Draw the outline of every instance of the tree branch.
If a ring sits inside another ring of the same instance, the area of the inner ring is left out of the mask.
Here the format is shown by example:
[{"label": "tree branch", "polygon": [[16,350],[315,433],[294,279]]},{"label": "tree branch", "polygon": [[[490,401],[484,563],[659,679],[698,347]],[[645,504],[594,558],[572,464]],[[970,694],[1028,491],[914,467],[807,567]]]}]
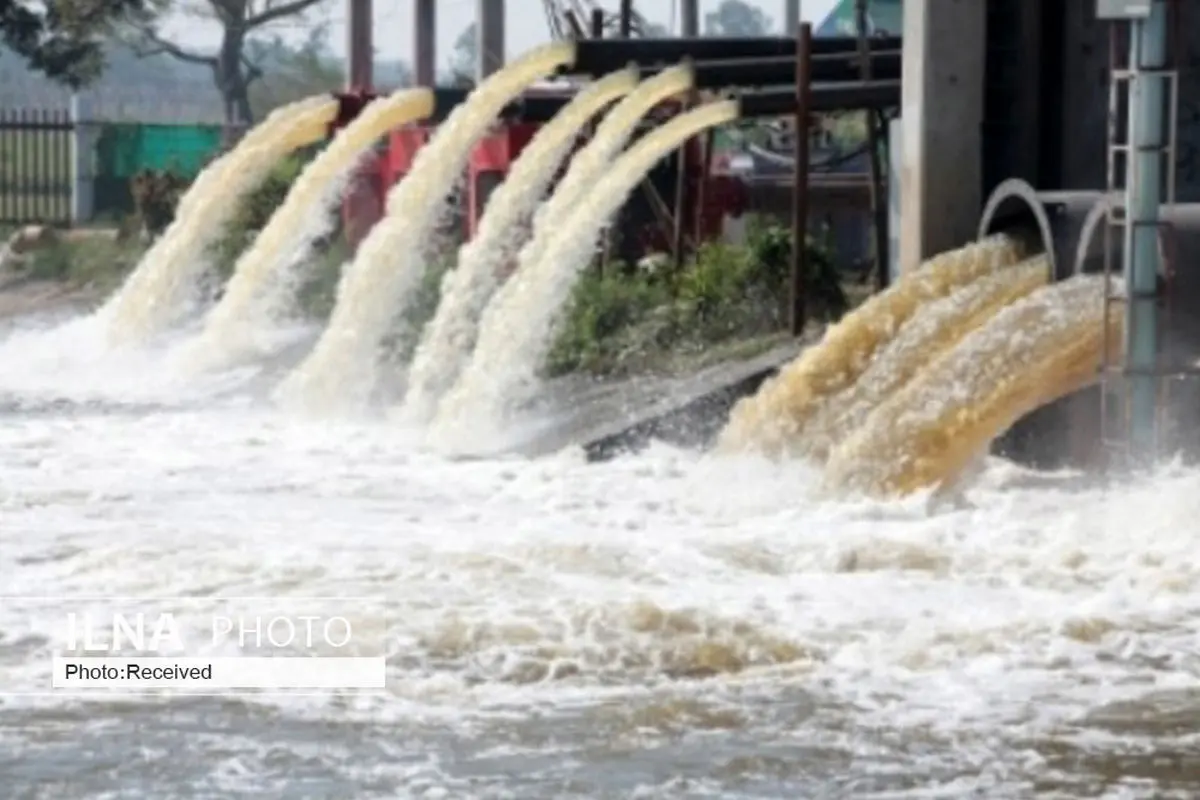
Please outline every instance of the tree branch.
[{"label": "tree branch", "polygon": [[162,38],[150,28],[140,28],[138,32],[141,41],[130,43],[136,55],[143,57],[161,54],[169,55],[181,61],[213,67],[217,64],[217,56],[199,54],[185,49],[174,43]]},{"label": "tree branch", "polygon": [[265,25],[285,17],[299,14],[322,0],[292,0],[277,6],[268,7],[258,14],[250,16],[245,20],[245,27],[248,29]]},{"label": "tree branch", "polygon": [[242,62],[244,73],[244,80],[247,87],[256,80],[261,79],[264,75],[263,70],[255,63],[243,55]]}]

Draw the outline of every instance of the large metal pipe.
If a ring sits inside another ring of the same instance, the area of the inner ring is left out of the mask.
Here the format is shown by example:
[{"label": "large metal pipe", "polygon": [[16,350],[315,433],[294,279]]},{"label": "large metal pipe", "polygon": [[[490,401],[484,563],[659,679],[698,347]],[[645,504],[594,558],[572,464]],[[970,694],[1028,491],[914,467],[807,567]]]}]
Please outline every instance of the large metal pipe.
[{"label": "large metal pipe", "polygon": [[[865,83],[825,84],[813,85],[811,89],[811,113],[872,108],[893,108],[899,106],[901,89],[900,81],[874,81]],[[742,117],[784,116],[793,112],[796,102],[794,88],[743,93],[740,97]]]},{"label": "large metal pipe", "polygon": [[[791,85],[795,79],[795,56],[767,58],[743,58],[693,62],[694,84],[697,88],[754,87],[781,85]],[[863,80],[861,68],[855,56],[848,54],[828,54],[812,58],[812,80],[817,83],[839,83]],[[881,80],[899,80],[901,76],[901,51],[878,51],[871,56],[870,78]],[[667,65],[642,66],[642,76],[649,76],[665,69]]]},{"label": "large metal pipe", "polygon": [[[1157,212],[1162,232],[1161,240],[1155,242],[1156,255],[1165,261],[1163,273],[1174,273],[1170,282],[1162,275],[1155,275],[1155,287],[1159,294],[1156,304],[1156,330],[1164,333],[1163,341],[1159,342],[1155,364],[1167,372],[1194,368],[1200,361],[1200,271],[1188,269],[1188,265],[1200,263],[1200,203],[1178,203],[1160,206]],[[1110,204],[1121,205],[1125,199],[1122,193],[1107,198],[1102,196],[1083,221],[1075,243],[1073,266],[1075,272],[1100,272],[1103,261],[1103,235],[1106,214]],[[1113,271],[1118,274],[1127,269],[1123,259],[1118,259]],[[1184,265],[1183,269],[1171,269],[1178,264]]]},{"label": "large metal pipe", "polygon": [[[1048,279],[1063,279],[1072,274],[1076,241],[1089,216],[1102,199],[1102,193],[1093,191],[1071,192],[1038,192],[1024,180],[1010,177],[995,188],[985,204],[978,228],[979,238],[998,233],[1005,233],[1020,240],[1028,254],[1045,254],[1050,260]],[[1094,418],[1100,402],[1092,394],[1068,399],[1036,412],[1022,419],[994,443],[994,451],[1022,463],[1045,469],[1092,466],[1097,456],[1096,442],[1100,434]]]},{"label": "large metal pipe", "polygon": [[[577,42],[575,64],[563,71],[600,75],[634,63],[644,66],[671,66],[687,58],[698,62],[734,59],[794,57],[795,37],[706,37],[702,38],[616,39],[590,39]],[[857,40],[853,37],[829,37],[813,39],[813,56],[843,55],[853,58],[857,55]],[[870,39],[870,52],[900,52],[901,37],[891,36]]]},{"label": "large metal pipe", "polygon": [[1011,178],[1002,182],[990,195],[983,209],[978,230],[979,238],[998,233],[1006,233],[1021,240],[1028,253],[1044,253],[1049,257],[1051,274],[1056,281],[1076,273],[1076,245],[1088,219],[1102,199],[1104,193],[1096,191],[1039,192],[1023,179]]},{"label": "large metal pipe", "polygon": [[[841,110],[894,107],[899,103],[900,91],[899,81],[878,81],[866,84],[856,83],[813,85],[811,91],[811,113],[817,113]],[[742,93],[738,95],[743,117],[781,116],[794,113],[796,106],[796,95],[793,86],[783,89]],[[570,96],[531,95],[506,106],[498,117],[510,121],[547,122],[571,100]],[[454,108],[465,100],[469,90],[455,87],[439,87],[434,90],[434,111],[426,120],[426,124],[435,124],[445,119]]]},{"label": "large metal pipe", "polygon": [[[1049,256],[1055,280],[1061,280],[1076,274],[1095,274],[1103,271],[1103,235],[1110,206],[1123,207],[1124,194],[1107,195],[1099,191],[1062,191],[1038,192],[1022,179],[1008,179],[995,189],[984,208],[978,231],[979,237],[1002,232],[1021,238],[1029,252],[1045,253]],[[1156,289],[1166,289],[1167,296],[1160,298],[1159,308],[1168,309],[1170,318],[1157,329],[1169,333],[1163,343],[1162,358],[1155,361],[1168,371],[1188,367],[1200,359],[1200,272],[1185,269],[1176,271],[1174,281],[1169,285],[1156,275]],[[1159,213],[1164,230],[1161,253],[1170,263],[1200,263],[1200,202],[1160,206]],[[1120,252],[1113,266],[1114,273],[1121,274],[1126,268]],[[1122,238],[1116,240],[1118,248],[1123,244]]]},{"label": "large metal pipe", "polygon": [[[1106,218],[1112,205],[1123,206],[1125,193],[1109,195],[1099,191],[1068,191],[1038,192],[1023,180],[1010,179],[999,184],[987,201],[978,227],[979,237],[1003,231],[1020,238],[1031,252],[1044,252],[1050,257],[1055,278],[1064,279],[1075,274],[1098,274],[1104,269],[1103,247]],[[1160,431],[1159,442],[1170,440],[1175,451],[1191,459],[1200,455],[1200,271],[1181,269],[1170,284],[1156,280],[1163,291],[1158,303],[1160,349],[1155,363],[1167,376],[1161,379],[1170,390],[1165,409],[1170,431]],[[1019,458],[1049,467],[1064,466],[1091,467],[1100,457],[1097,447],[1100,435],[1099,400],[1096,389],[1040,412],[1010,434],[1006,446],[1020,448]],[[1200,203],[1163,205],[1158,213],[1165,227],[1161,253],[1168,263],[1200,264]],[[1125,268],[1120,238],[1113,270],[1119,275]]]}]

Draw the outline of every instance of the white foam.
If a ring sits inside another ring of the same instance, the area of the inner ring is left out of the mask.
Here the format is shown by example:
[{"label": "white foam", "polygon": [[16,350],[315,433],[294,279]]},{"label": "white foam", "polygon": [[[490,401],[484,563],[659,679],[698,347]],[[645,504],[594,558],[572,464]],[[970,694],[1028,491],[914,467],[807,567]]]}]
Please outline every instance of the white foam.
[{"label": "white foam", "polygon": [[[1090,709],[1167,688],[1195,686],[1200,574],[1194,555],[1200,543],[1200,471],[1176,468],[1114,490],[1067,490],[1061,480],[990,464],[970,509],[929,515],[921,503],[844,503],[814,498],[815,477],[801,464],[700,456],[658,446],[639,456],[591,466],[572,451],[542,460],[449,461],[416,449],[410,437],[388,425],[307,422],[269,412],[225,407],[136,413],[12,412],[0,428],[0,567],[6,595],[385,595],[394,648],[387,694],[363,699],[326,697],[247,700],[332,729],[343,723],[409,731],[422,724],[465,740],[489,735],[534,755],[572,744],[585,749],[592,728],[636,752],[706,728],[686,715],[655,721],[680,702],[730,716],[733,732],[762,746],[804,735],[874,759],[872,730],[963,743],[979,758],[1015,771],[1003,785],[1014,786],[1039,767],[1015,765],[1006,741],[1058,736]],[[35,650],[0,661],[0,684],[9,690],[45,685],[47,660]],[[0,633],[20,637],[55,624],[53,607],[31,618],[8,603],[0,606]],[[9,338],[0,348],[0,371],[10,391],[32,390],[15,381],[31,341]],[[137,384],[114,370],[94,370],[91,391],[138,398]],[[78,372],[45,368],[32,391],[68,394],[79,386]],[[799,695],[834,711],[797,723],[777,714]],[[256,765],[256,739],[222,738],[227,755]],[[59,333],[63,359],[88,339]],[[47,698],[37,708],[76,709],[79,700]],[[140,375],[153,378],[155,358],[147,354]],[[389,734],[397,752],[417,752]],[[632,718],[610,734],[617,713]],[[24,706],[6,699],[6,714]]]}]

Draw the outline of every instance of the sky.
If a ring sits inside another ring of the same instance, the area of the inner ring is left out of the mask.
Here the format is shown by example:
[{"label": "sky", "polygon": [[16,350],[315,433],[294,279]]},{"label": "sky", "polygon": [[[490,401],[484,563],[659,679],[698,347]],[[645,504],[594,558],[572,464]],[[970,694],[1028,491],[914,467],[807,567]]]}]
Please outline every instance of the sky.
[{"label": "sky", "polygon": [[[412,38],[413,0],[375,0],[374,16],[375,46],[378,59],[412,59]],[[550,38],[541,0],[507,0],[506,19],[507,54],[510,58]],[[439,66],[446,66],[455,40],[461,31],[474,20],[477,0],[438,0],[438,30],[437,57]],[[211,48],[216,44],[219,30],[214,24],[202,22],[190,16],[177,15],[163,28],[172,40],[199,49]],[[344,53],[346,0],[326,0],[310,18],[326,20],[330,24],[331,43],[337,52]],[[678,24],[678,0],[635,0],[636,9],[649,19],[665,25]],[[801,15],[804,20],[820,22],[839,0],[801,0]],[[785,0],[748,0],[768,14],[777,30],[781,31]],[[311,22],[293,18],[270,29],[292,40],[301,39]],[[720,4],[720,0],[699,0],[701,19]],[[600,4],[609,9],[618,8],[616,0],[606,0]],[[204,0],[187,0],[192,5],[205,5]]]}]

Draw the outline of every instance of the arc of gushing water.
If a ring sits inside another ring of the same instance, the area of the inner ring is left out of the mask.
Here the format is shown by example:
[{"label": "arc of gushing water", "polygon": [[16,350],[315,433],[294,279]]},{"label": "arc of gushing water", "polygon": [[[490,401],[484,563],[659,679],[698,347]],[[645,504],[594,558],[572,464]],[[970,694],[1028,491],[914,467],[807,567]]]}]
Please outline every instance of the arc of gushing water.
[{"label": "arc of gushing water", "polygon": [[112,344],[127,344],[153,337],[178,320],[186,311],[196,287],[210,261],[206,251],[237,211],[239,199],[260,185],[278,160],[292,151],[322,139],[337,111],[337,101],[330,95],[320,95],[275,110],[230,151],[205,168],[179,204],[174,221],[148,251],[116,294],[98,312]]},{"label": "arc of gushing water", "polygon": [[535,212],[533,235],[520,256],[521,265],[537,264],[546,245],[556,234],[564,218],[575,211],[583,193],[589,191],[611,166],[611,162],[627,144],[637,125],[650,110],[663,101],[689,90],[694,84],[694,70],[690,64],[684,63],[664,70],[642,82],[607,114],[599,124],[589,144],[572,159],[566,173],[549,199]]},{"label": "arc of gushing water", "polygon": [[937,255],[915,270],[905,273],[885,291],[875,294],[826,330],[820,342],[808,348],[761,386],[756,393],[739,401],[731,411],[728,422],[718,437],[717,449],[725,452],[747,450],[770,454],[780,453],[784,444],[797,438],[824,399],[854,384],[878,352],[921,308],[988,274],[1004,270],[1018,263],[1021,250],[1017,242],[1001,234]]},{"label": "arc of gushing water", "polygon": [[443,211],[443,203],[464,170],[472,147],[477,143],[506,104],[532,82],[575,59],[574,42],[557,42],[528,52],[488,77],[452,112],[431,141],[421,149],[408,176],[389,193],[385,215],[362,242],[353,263],[344,271],[329,324],[308,357],[280,388],[280,400],[311,409],[365,405],[375,383],[380,350],[397,317],[402,317],[423,273],[429,239]]},{"label": "arc of gushing water", "polygon": [[428,117],[434,110],[434,94],[429,88],[404,89],[373,101],[356,118],[338,132],[331,143],[307,165],[265,227],[238,260],[221,300],[209,313],[203,331],[184,353],[184,362],[194,369],[209,369],[228,365],[253,349],[253,333],[270,323],[294,297],[296,282],[289,273],[297,267],[316,239],[331,227],[334,207],[354,169],[375,142],[389,131],[410,122]]},{"label": "arc of gushing water", "polygon": [[435,442],[452,445],[455,428],[469,429],[465,422],[480,416],[484,425],[468,432],[486,437],[511,406],[524,399],[524,391],[532,386],[550,345],[554,326],[561,313],[576,277],[593,255],[595,240],[602,227],[652,166],[688,138],[705,129],[737,118],[739,105],[736,100],[713,101],[677,117],[642,138],[616,160],[605,177],[588,195],[590,202],[583,204],[567,219],[523,284],[523,289],[488,307],[480,326],[480,338],[470,363],[440,409],[434,425]]},{"label": "arc of gushing water", "polygon": [[492,193],[477,231],[472,239],[460,248],[457,266],[446,274],[436,314],[424,330],[414,356],[402,416],[408,422],[425,422],[431,416],[441,395],[453,384],[475,344],[478,318],[502,280],[502,271],[510,258],[537,202],[586,122],[607,104],[638,87],[638,71],[631,67],[608,74],[582,89],[548,124],[542,126],[514,163],[504,182]]},{"label": "arc of gushing water", "polygon": [[830,451],[862,425],[871,412],[962,339],[1005,307],[1044,285],[1048,274],[1048,260],[1043,254],[969,283],[945,297],[929,301],[899,329],[896,335],[873,354],[869,364],[851,385],[819,399],[815,413],[791,442],[757,442],[763,451],[779,450],[818,462],[824,461]]},{"label": "arc of gushing water", "polygon": [[900,496],[951,482],[981,454],[986,452],[989,443],[1026,413],[1097,381],[1106,348],[1119,341],[1123,321],[1115,315],[1105,323],[1102,301],[1104,286],[1100,276],[1085,275],[1046,285],[1007,306],[970,333],[877,408],[830,456],[822,481],[828,490],[864,493],[881,497]]}]

